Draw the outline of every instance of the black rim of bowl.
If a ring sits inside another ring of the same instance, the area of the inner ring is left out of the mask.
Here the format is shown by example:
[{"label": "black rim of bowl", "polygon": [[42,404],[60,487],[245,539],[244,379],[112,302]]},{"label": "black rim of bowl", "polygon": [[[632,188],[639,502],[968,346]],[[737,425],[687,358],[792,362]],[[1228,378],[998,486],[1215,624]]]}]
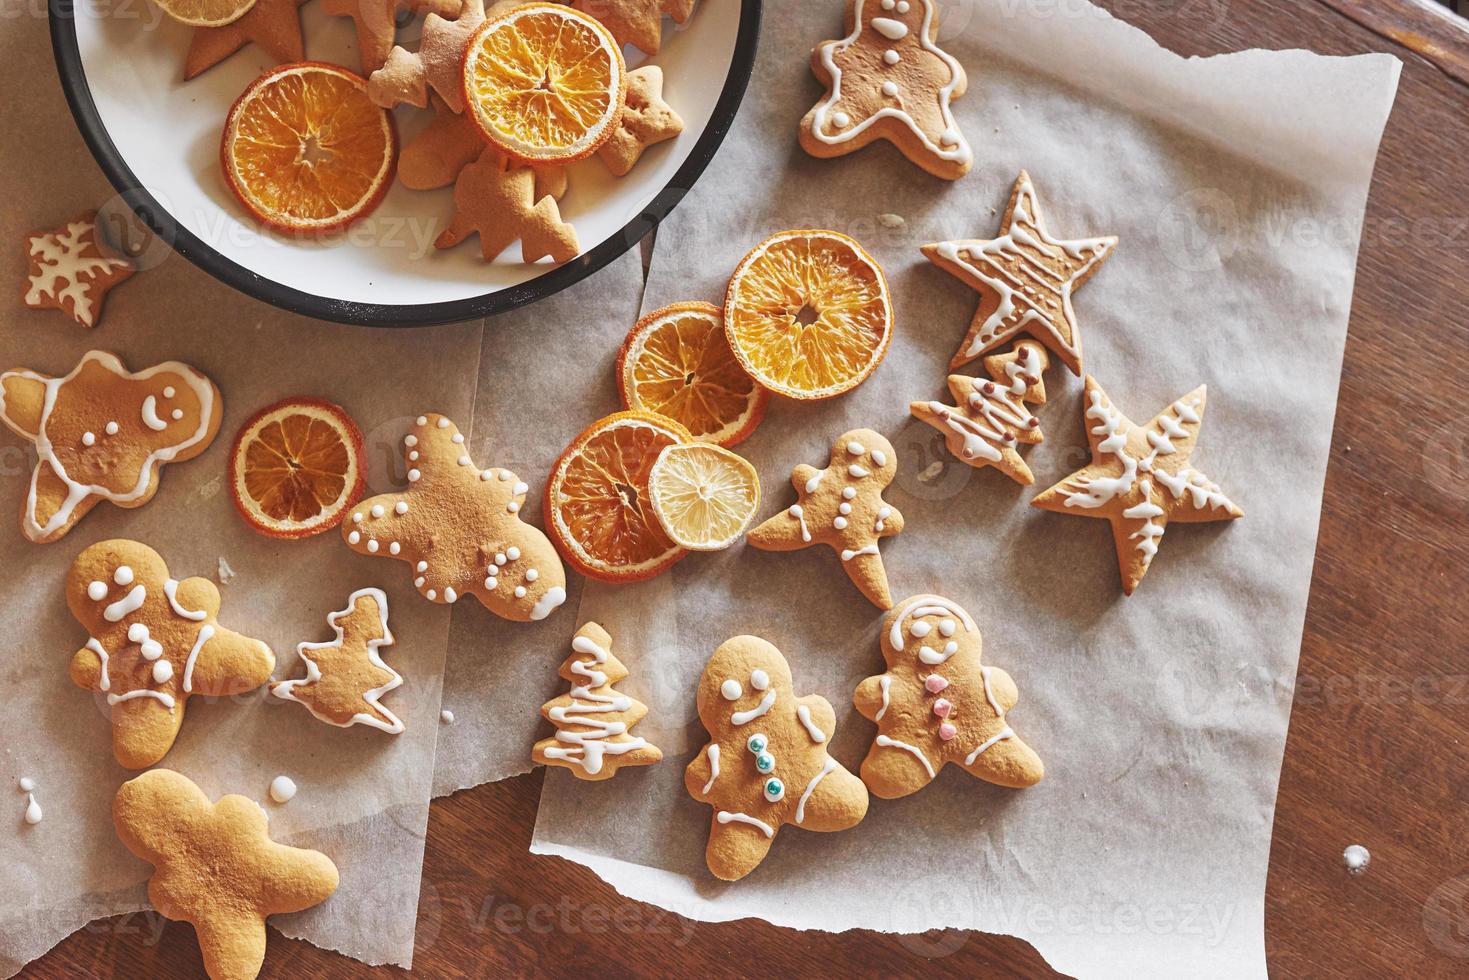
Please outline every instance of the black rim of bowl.
[{"label": "black rim of bowl", "polygon": [[181,255],[231,287],[282,309],[320,319],[352,324],[395,327],[426,326],[470,320],[502,313],[557,293],[603,268],[645,237],[675,207],[707,167],[731,127],[753,70],[761,15],[761,0],[743,0],[732,63],[708,124],[690,154],[665,187],[642,209],[641,213],[593,249],[525,283],[461,300],[412,305],[365,303],[322,297],[269,280],[229,259],[186,229],[144,188],[122,156],[102,123],[82,66],[74,22],[74,0],[49,0],[49,25],[54,56],[63,91],[82,136],[110,183],[138,216],[155,233]]}]

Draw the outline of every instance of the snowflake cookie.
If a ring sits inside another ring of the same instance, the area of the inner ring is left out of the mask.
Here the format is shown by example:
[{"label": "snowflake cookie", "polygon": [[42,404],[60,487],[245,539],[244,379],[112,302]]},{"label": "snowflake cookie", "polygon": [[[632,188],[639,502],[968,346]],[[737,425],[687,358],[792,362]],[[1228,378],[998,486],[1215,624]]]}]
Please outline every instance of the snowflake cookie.
[{"label": "snowflake cookie", "polygon": [[861,781],[829,755],[828,749],[835,732],[835,712],[827,700],[815,694],[796,698],[789,666],[777,647],[756,636],[738,636],[721,644],[705,668],[696,693],[697,713],[712,739],[685,769],[685,786],[694,799],[714,807],[705,859],[712,873],[724,880],[738,880],[756,868],[766,856],[780,827],[788,823],[807,830],[827,832],[850,829],[862,820],[868,808],[868,791]]},{"label": "snowflake cookie", "polygon": [[1007,672],[981,664],[981,634],[968,613],[952,601],[931,594],[908,598],[884,620],[880,647],[888,670],[861,682],[853,698],[858,712],[878,725],[879,733],[860,769],[863,782],[878,797],[889,799],[908,795],[925,787],[947,763],[954,763],[980,779],[1006,787],[1025,788],[1040,781],[1044,768],[1038,755],[1017,736],[1006,721],[1007,712],[1018,702],[1017,688]]},{"label": "snowflake cookie", "polygon": [[896,452],[886,438],[869,429],[858,429],[845,433],[833,445],[829,467],[820,470],[805,464],[796,467],[791,478],[798,495],[798,502],[747,533],[751,545],[769,551],[792,551],[816,544],[827,544],[837,552],[849,577],[868,599],[880,608],[891,608],[891,597],[878,541],[902,531],[904,517],[882,498],[882,492],[893,480],[897,471]]},{"label": "snowflake cookie", "polygon": [[253,690],[268,681],[276,659],[268,645],[219,625],[220,595],[216,585],[204,578],[173,579],[163,558],[149,546],[129,540],[108,540],[90,546],[75,559],[66,581],[66,601],[74,617],[90,634],[86,643],[72,658],[69,675],[77,686],[104,694],[110,707],[115,758],[125,768],[142,770],[158,762],[170,749],[182,725],[187,698],[194,694],[223,698]]},{"label": "snowflake cookie", "polygon": [[299,644],[296,651],[306,666],[306,677],[273,683],[270,690],[276,697],[302,704],[319,720],[341,728],[363,723],[392,735],[404,732],[404,723],[379,701],[382,695],[399,687],[404,679],[382,660],[378,650],[395,642],[388,626],[388,598],[380,588],[363,588],[351,594],[345,609],[330,614],[326,620],[335,632],[335,638],[329,642]]},{"label": "snowflake cookie", "polygon": [[30,308],[60,310],[85,327],[94,327],[99,320],[107,291],[134,275],[134,267],[129,261],[104,249],[97,236],[96,211],[88,211],[56,231],[34,231],[26,236],[28,267],[24,304]]},{"label": "snowflake cookie", "polygon": [[1195,523],[1230,520],[1242,517],[1244,512],[1190,462],[1202,423],[1208,389],[1202,385],[1173,403],[1142,427],[1120,414],[1096,380],[1088,375],[1085,381],[1085,416],[1092,462],[1033,499],[1033,506],[1058,513],[1105,519],[1111,523],[1125,593],[1131,595],[1149,569],[1168,522]]},{"label": "snowflake cookie", "polygon": [[541,530],[522,521],[519,515],[529,489],[513,472],[501,468],[479,469],[469,457],[463,434],[446,417],[430,413],[419,417],[403,443],[409,486],[405,491],[380,495],[359,502],[339,528],[344,540],[356,553],[403,560],[413,567],[414,585],[428,601],[453,604],[461,595],[473,595],[494,614],[515,621],[541,620],[566,601],[565,572],[557,552]]}]

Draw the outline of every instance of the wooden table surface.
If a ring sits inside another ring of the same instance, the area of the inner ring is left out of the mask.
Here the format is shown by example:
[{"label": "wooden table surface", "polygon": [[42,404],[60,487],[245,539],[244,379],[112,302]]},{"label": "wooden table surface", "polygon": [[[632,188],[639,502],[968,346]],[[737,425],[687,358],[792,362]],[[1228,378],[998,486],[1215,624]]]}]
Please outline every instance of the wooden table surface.
[{"label": "wooden table surface", "polygon": [[[1251,48],[1305,48],[1329,55],[1390,51],[1405,61],[1401,86],[1379,159],[1367,212],[1310,602],[1276,814],[1267,897],[1266,947],[1274,976],[1469,976],[1469,771],[1464,752],[1469,733],[1469,602],[1469,421],[1463,394],[1469,371],[1469,25],[1433,10],[1431,0],[1101,0],[1101,4],[1186,56]],[[906,938],[867,933],[798,933],[755,922],[700,924],[622,898],[580,865],[527,855],[541,780],[537,772],[435,801],[430,814],[415,967],[421,976],[685,974],[888,975],[938,969],[949,975],[1054,977],[1035,950],[1019,940],[953,931]],[[203,973],[191,928],[138,915],[99,921],[71,936],[26,971],[29,976],[194,977]],[[272,933],[263,977],[348,976],[368,972],[360,964]],[[1358,877],[1344,873],[1340,852],[1354,841],[1371,849],[1370,869]]]}]

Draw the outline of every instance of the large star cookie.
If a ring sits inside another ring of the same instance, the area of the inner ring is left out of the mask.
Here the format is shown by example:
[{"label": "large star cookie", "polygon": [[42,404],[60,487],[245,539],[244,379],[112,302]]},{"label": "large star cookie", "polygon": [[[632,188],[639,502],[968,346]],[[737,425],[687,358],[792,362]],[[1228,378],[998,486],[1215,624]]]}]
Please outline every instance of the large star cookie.
[{"label": "large star cookie", "polygon": [[340,882],[335,864],[321,852],[279,845],[268,837],[268,818],[259,803],[240,795],[228,795],[213,803],[191,780],[174,771],[159,768],[124,783],[115,796],[112,811],[117,834],[131,853],[155,866],[147,886],[150,902],[164,917],[194,925],[207,973],[216,980],[248,980],[258,975],[266,952],[265,917],[304,910],[327,900]]},{"label": "large star cookie", "polygon": [[434,414],[419,416],[404,444],[409,486],[404,492],[384,494],[359,502],[340,527],[343,538],[357,554],[391,557],[411,564],[418,592],[432,602],[453,603],[462,595],[473,595],[490,611],[508,620],[541,620],[566,600],[564,568],[556,551],[542,531],[519,518],[529,487],[508,469],[477,469],[467,452],[464,437],[447,418]]},{"label": "large star cookie", "polygon": [[888,440],[872,430],[860,429],[845,433],[833,445],[829,467],[820,470],[802,463],[793,470],[792,480],[799,502],[750,531],[746,539],[757,548],[773,551],[789,551],[824,543],[837,552],[848,576],[869,600],[881,608],[891,608],[891,595],[878,544],[879,540],[899,533],[903,528],[903,516],[882,498],[882,492],[897,474],[896,453]]},{"label": "large star cookie", "polygon": [[216,436],[222,416],[222,401],[213,383],[194,368],[177,362],[165,362],[139,372],[129,372],[115,355],[93,350],[65,377],[51,377],[22,368],[0,373],[0,421],[35,445],[38,458],[21,511],[22,533],[33,542],[46,543],[64,536],[98,501],[107,500],[126,508],[142,506],[157,492],[162,464],[190,459],[202,453]]},{"label": "large star cookie", "polygon": [[613,35],[620,45],[630,44],[648,54],[657,54],[661,44],[662,15],[668,13],[677,24],[686,22],[694,10],[697,0],[571,0],[572,7],[599,20]]},{"label": "large star cookie", "polygon": [[1018,446],[1039,444],[1044,440],[1039,421],[1026,407],[1026,403],[1043,404],[1046,398],[1043,373],[1050,362],[1043,347],[1032,341],[1023,341],[1007,354],[989,356],[984,362],[992,380],[950,374],[947,383],[955,404],[950,406],[934,400],[910,402],[910,414],[944,433],[947,449],[963,462],[977,469],[991,465],[1022,486],[1034,483],[1033,473],[1018,452]]},{"label": "large star cookie", "polygon": [[134,266],[124,258],[105,250],[97,238],[96,211],[88,211],[56,231],[34,231],[25,236],[28,263],[27,286],[23,299],[26,306],[38,309],[48,308],[62,311],[87,328],[95,326],[100,316],[106,295],[110,289],[129,278],[134,272]]},{"label": "large star cookie", "polygon": [[1169,521],[1190,523],[1231,520],[1244,514],[1214,483],[1192,466],[1190,460],[1205,413],[1206,385],[1182,397],[1141,427],[1118,412],[1098,383],[1089,375],[1085,382],[1086,416],[1092,462],[1035,498],[1032,504],[1048,511],[1109,520],[1112,526],[1125,594],[1132,594],[1149,568]]},{"label": "large star cookie", "polygon": [[250,43],[258,44],[276,64],[299,62],[305,58],[300,16],[297,9],[308,0],[256,0],[255,4],[240,18],[224,26],[195,28],[185,60],[184,80],[190,80],[229,57]]},{"label": "large star cookie", "polygon": [[980,292],[982,298],[967,335],[950,364],[951,371],[1009,341],[1019,333],[1028,333],[1050,349],[1074,374],[1082,374],[1082,352],[1080,332],[1072,306],[1072,293],[1094,273],[1119,241],[1113,236],[1073,240],[1055,239],[1045,228],[1036,192],[1027,173],[1022,171],[1015,185],[1002,225],[1002,237],[989,240],[957,240],[923,246],[922,253],[932,262]]},{"label": "large star cookie", "polygon": [[655,65],[645,65],[629,72],[626,105],[617,125],[608,139],[598,150],[599,157],[614,175],[623,176],[630,172],[648,147],[673,138],[684,130],[684,122],[662,97],[664,75],[661,68]]},{"label": "large star cookie", "polygon": [[836,716],[831,704],[817,694],[797,698],[789,665],[775,646],[755,636],[737,636],[720,645],[705,668],[696,691],[697,712],[711,739],[685,769],[685,786],[691,797],[713,807],[705,859],[712,873],[723,880],[737,880],[755,869],[767,854],[780,827],[788,824],[818,832],[842,831],[856,825],[867,814],[868,794],[864,784],[829,755],[828,749],[835,732]]},{"label": "large star cookie", "polygon": [[1011,788],[1029,787],[1043,778],[1043,764],[1035,752],[1015,735],[1005,717],[1018,700],[1016,685],[1006,672],[981,663],[981,634],[971,616],[954,602],[931,594],[908,598],[886,618],[880,636],[887,672],[864,679],[854,693],[854,705],[860,714],[877,724],[879,732],[861,767],[861,778],[875,795],[889,799],[908,795],[926,786],[950,762],[983,780]]},{"label": "large star cookie", "polygon": [[798,134],[803,148],[815,157],[829,158],[849,153],[879,139],[888,139],[911,161],[938,177],[954,180],[971,170],[973,154],[952,113],[952,101],[965,93],[968,79],[961,64],[937,45],[936,0],[851,0],[847,16],[847,37],[819,44],[812,53],[812,72],[830,91],[802,120]]},{"label": "large star cookie", "polygon": [[126,540],[108,540],[90,546],[75,559],[66,582],[66,601],[73,615],[89,634],[86,645],[73,656],[68,673],[77,686],[104,694],[112,712],[114,754],[119,764],[130,769],[147,768],[162,759],[174,742],[183,722],[186,700],[193,694],[224,698],[253,690],[268,680],[276,659],[267,644],[222,627],[217,619],[221,604],[219,590],[204,578],[172,579],[163,558],[149,546]]},{"label": "large star cookie", "polygon": [[454,18],[460,14],[461,0],[323,0],[323,12],[329,16],[344,16],[352,18],[355,26],[363,74],[369,74],[383,67],[394,45],[397,15],[402,11],[418,14],[436,14],[442,18]]},{"label": "large star cookie", "polygon": [[395,642],[388,626],[388,602],[386,594],[378,588],[364,588],[352,593],[345,609],[329,614],[327,621],[336,634],[332,641],[299,643],[296,651],[306,666],[306,677],[271,684],[272,695],[302,704],[318,719],[341,728],[363,723],[394,735],[404,731],[404,723],[379,701],[382,695],[399,687],[404,679],[382,660],[378,650]]}]

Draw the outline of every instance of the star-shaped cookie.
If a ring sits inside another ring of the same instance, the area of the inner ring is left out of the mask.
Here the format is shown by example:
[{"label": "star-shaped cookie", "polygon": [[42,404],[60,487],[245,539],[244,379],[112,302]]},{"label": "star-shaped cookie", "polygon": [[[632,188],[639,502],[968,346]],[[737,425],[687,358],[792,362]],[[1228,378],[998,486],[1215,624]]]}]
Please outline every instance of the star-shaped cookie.
[{"label": "star-shaped cookie", "polygon": [[357,34],[359,53],[363,74],[369,74],[383,67],[394,45],[396,30],[396,19],[400,11],[408,11],[415,14],[436,14],[442,18],[453,18],[459,16],[461,0],[323,0],[323,12],[330,16],[345,16],[353,19]]},{"label": "star-shaped cookie", "polygon": [[34,231],[25,236],[28,264],[27,287],[22,299],[26,306],[38,309],[58,309],[89,329],[97,324],[108,291],[133,275],[134,267],[129,261],[105,249],[97,236],[96,211],[88,211],[54,231]]},{"label": "star-shaped cookie", "polygon": [[298,8],[308,0],[259,0],[235,22],[219,27],[195,28],[185,61],[184,80],[188,81],[221,62],[250,43],[256,43],[278,64],[298,62],[305,58],[301,24]]},{"label": "star-shaped cookie", "polygon": [[464,110],[464,54],[473,35],[486,18],[484,0],[465,0],[457,18],[450,19],[430,11],[424,18],[418,50],[412,53],[400,45],[392,48],[383,67],[372,72],[368,85],[368,96],[378,105],[389,109],[403,102],[424,108],[428,103],[428,89],[432,89],[455,114]]},{"label": "star-shaped cookie", "polygon": [[318,719],[341,728],[363,723],[392,735],[404,732],[404,723],[378,699],[401,685],[403,678],[382,660],[378,650],[395,642],[388,626],[388,598],[380,588],[363,588],[350,595],[346,608],[327,616],[336,638],[327,642],[298,644],[297,651],[306,666],[306,677],[272,683],[270,692],[277,697],[302,704]]},{"label": "star-shaped cookie", "polygon": [[1203,419],[1207,389],[1202,384],[1140,427],[1119,412],[1093,377],[1085,377],[1085,413],[1092,462],[1033,499],[1034,506],[1054,512],[1106,519],[1111,523],[1125,594],[1132,594],[1150,566],[1169,521],[1195,523],[1236,519],[1244,513],[1190,461]]},{"label": "star-shaped cookie", "polygon": [[437,249],[451,248],[472,234],[479,234],[482,257],[489,262],[519,239],[523,263],[532,263],[549,256],[557,263],[569,261],[581,252],[574,226],[562,220],[555,192],[544,185],[549,168],[534,168],[510,161],[494,148],[486,147],[477,161],[461,168],[455,183],[454,198],[455,212],[449,225],[434,242]]},{"label": "star-shaped cookie", "polygon": [[1071,297],[1108,256],[1119,240],[1115,236],[1070,240],[1056,239],[1046,230],[1036,193],[1028,174],[1022,171],[1015,185],[1002,225],[1002,236],[991,240],[955,240],[923,246],[922,252],[930,261],[980,292],[982,298],[965,339],[949,365],[952,371],[1021,334],[1030,334],[1052,351],[1076,375],[1082,374],[1082,345]]},{"label": "star-shaped cookie", "polygon": [[644,151],[651,146],[675,137],[684,130],[684,122],[662,97],[663,70],[655,65],[646,65],[629,72],[626,105],[617,125],[610,137],[598,150],[599,157],[614,175],[624,176],[635,166]]},{"label": "star-shaped cookie", "polygon": [[750,531],[746,537],[752,546],[769,551],[790,551],[825,543],[838,553],[845,572],[862,593],[879,608],[891,608],[892,600],[877,541],[901,533],[904,517],[881,497],[897,473],[896,452],[886,438],[868,428],[846,432],[833,445],[829,467],[819,470],[803,463],[794,469],[792,479],[799,502]]},{"label": "star-shaped cookie", "polygon": [[162,916],[194,925],[207,974],[216,980],[248,980],[258,975],[266,952],[265,917],[304,910],[327,900],[340,882],[335,864],[322,852],[279,845],[268,837],[268,818],[258,802],[233,794],[212,803],[193,781],[172,770],[156,769],[124,783],[114,798],[112,812],[117,834],[129,851],[155,867],[148,883],[149,900]]},{"label": "star-shaped cookie", "polygon": [[564,569],[556,550],[541,530],[520,520],[519,514],[530,488],[513,473],[503,468],[478,469],[468,454],[463,436],[447,417],[428,413],[419,417],[403,443],[409,486],[404,492],[383,494],[359,502],[341,526],[342,538],[358,554],[397,558],[412,565],[415,586],[427,600],[449,604],[470,593],[496,615],[519,622],[544,618],[566,600]]},{"label": "star-shaped cookie", "polygon": [[572,7],[601,21],[621,45],[630,44],[649,54],[658,54],[661,42],[662,14],[667,13],[678,23],[686,22],[694,10],[697,0],[571,0]]}]

